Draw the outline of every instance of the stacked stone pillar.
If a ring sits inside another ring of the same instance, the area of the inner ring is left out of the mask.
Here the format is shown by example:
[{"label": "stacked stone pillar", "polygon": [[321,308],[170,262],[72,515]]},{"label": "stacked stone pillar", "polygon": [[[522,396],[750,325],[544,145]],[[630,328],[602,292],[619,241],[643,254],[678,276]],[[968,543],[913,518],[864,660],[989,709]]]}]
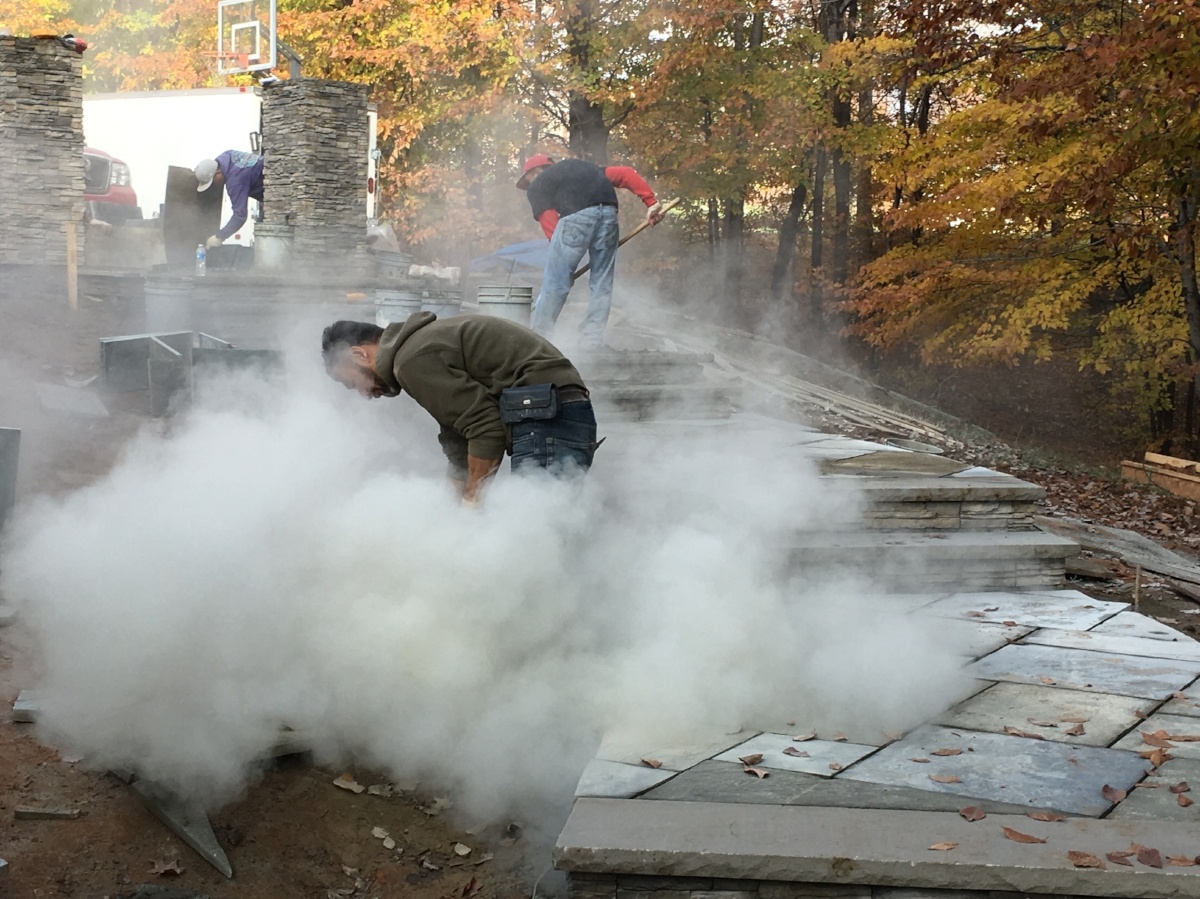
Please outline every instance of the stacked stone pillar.
[{"label": "stacked stone pillar", "polygon": [[290,239],[292,263],[304,268],[345,267],[348,257],[361,255],[365,248],[367,218],[368,112],[369,86],[328,80],[302,78],[269,84],[262,89],[262,141],[264,156],[264,231],[273,235],[285,232]]},{"label": "stacked stone pillar", "polygon": [[62,46],[57,40],[0,36],[0,260],[0,266],[64,266],[67,261],[67,228],[73,229],[80,257],[83,251],[84,171],[82,115],[82,68],[80,55]]}]

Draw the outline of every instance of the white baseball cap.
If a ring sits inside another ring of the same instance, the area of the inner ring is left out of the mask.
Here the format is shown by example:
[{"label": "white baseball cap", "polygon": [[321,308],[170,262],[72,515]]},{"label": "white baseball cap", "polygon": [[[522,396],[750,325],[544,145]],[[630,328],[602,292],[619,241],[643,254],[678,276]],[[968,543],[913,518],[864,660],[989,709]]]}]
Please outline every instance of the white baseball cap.
[{"label": "white baseball cap", "polygon": [[202,192],[208,189],[218,171],[218,165],[215,159],[206,159],[199,162],[194,169],[194,173],[199,183],[197,188],[197,192]]}]

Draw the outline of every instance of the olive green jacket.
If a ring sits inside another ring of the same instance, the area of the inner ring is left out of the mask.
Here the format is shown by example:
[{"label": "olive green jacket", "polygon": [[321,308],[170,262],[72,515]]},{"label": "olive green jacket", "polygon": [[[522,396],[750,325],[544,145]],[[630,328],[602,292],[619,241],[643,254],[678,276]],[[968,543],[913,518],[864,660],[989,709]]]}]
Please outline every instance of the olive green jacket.
[{"label": "olive green jacket", "polygon": [[585,386],[577,370],[548,340],[523,326],[501,318],[482,315],[465,315],[438,320],[432,312],[413,313],[404,323],[387,326],[377,349],[375,369],[391,390],[408,392],[441,426],[439,441],[451,465],[453,477],[465,477],[467,453],[482,459],[499,459],[510,448],[511,437],[499,414],[499,394],[508,387],[550,383],[560,386]]}]

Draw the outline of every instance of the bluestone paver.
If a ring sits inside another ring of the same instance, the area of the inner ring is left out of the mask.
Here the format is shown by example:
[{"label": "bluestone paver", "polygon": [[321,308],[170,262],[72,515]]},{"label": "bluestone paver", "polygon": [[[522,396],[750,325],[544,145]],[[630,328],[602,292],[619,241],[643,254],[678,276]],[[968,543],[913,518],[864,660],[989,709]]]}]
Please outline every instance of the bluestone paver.
[{"label": "bluestone paver", "polygon": [[1161,700],[1192,682],[1200,672],[1200,662],[1195,663],[1034,645],[1012,644],[969,665],[967,671],[980,679],[1054,685],[1066,688]]},{"label": "bluestone paver", "polygon": [[1149,657],[1164,658],[1195,662],[1200,661],[1200,641],[1178,641],[1105,633],[1098,631],[1073,631],[1054,629],[1040,629],[1022,640],[1023,643]]},{"label": "bluestone paver", "polygon": [[1099,634],[1104,634],[1181,642],[1186,644],[1195,642],[1184,633],[1145,615],[1130,611],[1119,614],[1092,629]]},{"label": "bluestone paver", "polygon": [[[840,778],[920,788],[971,798],[989,799],[1037,808],[1095,816],[1104,813],[1112,804],[1100,794],[1105,784],[1127,790],[1144,775],[1145,761],[1134,752],[1084,746],[1073,746],[1015,736],[952,729],[934,725],[926,725],[840,774]],[[937,755],[937,752],[960,750],[958,755]],[[930,778],[956,778],[953,782],[935,781]]]},{"label": "bluestone paver", "polygon": [[1200,681],[1183,690],[1179,695],[1173,695],[1170,701],[1161,708],[1160,712],[1167,714],[1200,717]]},{"label": "bluestone paver", "polygon": [[958,653],[966,658],[975,659],[995,651],[1033,632],[1034,629],[1028,626],[1010,626],[970,620],[954,622],[959,626],[954,635],[960,641],[953,644]]},{"label": "bluestone paver", "polygon": [[[1200,718],[1157,713],[1139,723],[1137,727],[1115,744],[1114,748],[1141,752],[1156,749],[1154,743],[1147,743],[1143,736],[1165,731],[1167,735],[1166,740],[1173,745],[1166,752],[1178,759],[1193,759],[1200,760]],[[1190,740],[1172,740],[1171,736],[1190,737]]]},{"label": "bluestone paver", "polygon": [[676,772],[660,768],[632,765],[592,758],[585,768],[577,784],[575,792],[576,797],[594,797],[627,798],[634,796],[672,777]]},{"label": "bluestone paver", "polygon": [[1087,630],[1125,609],[1128,604],[1095,600],[1076,590],[1049,590],[1042,592],[974,592],[953,594],[931,605],[928,610],[937,614],[968,618],[999,624],[1010,621],[1019,626]]},{"label": "bluestone paver", "polygon": [[1156,704],[1154,700],[1028,684],[998,683],[945,713],[938,719],[938,723],[954,729],[962,728],[1003,734],[1006,727],[1038,735],[1047,740],[1078,745],[1109,746],[1139,721],[1136,713],[1149,714]]},{"label": "bluestone paver", "polygon": [[[1174,821],[1200,825],[1200,760],[1177,758],[1166,762],[1154,771],[1117,805],[1107,817],[1113,820],[1133,820]],[[1171,786],[1187,785],[1190,789],[1181,793],[1171,792]],[[1181,794],[1185,804],[1180,804]]]},{"label": "bluestone paver", "polygon": [[656,760],[663,768],[675,771],[685,770],[730,748],[755,735],[756,731],[748,730],[737,734],[714,733],[705,737],[693,737],[670,745],[631,738],[623,738],[607,733],[595,755],[598,759],[645,767],[642,760]]},{"label": "bluestone paver", "polygon": [[[793,771],[829,777],[874,751],[878,747],[854,743],[817,739],[800,742],[795,742],[789,734],[765,733],[752,738],[717,756],[715,760],[742,765],[740,759],[758,754],[763,756],[762,760],[753,763],[755,767]],[[784,749],[792,749],[800,755],[785,754]]]}]

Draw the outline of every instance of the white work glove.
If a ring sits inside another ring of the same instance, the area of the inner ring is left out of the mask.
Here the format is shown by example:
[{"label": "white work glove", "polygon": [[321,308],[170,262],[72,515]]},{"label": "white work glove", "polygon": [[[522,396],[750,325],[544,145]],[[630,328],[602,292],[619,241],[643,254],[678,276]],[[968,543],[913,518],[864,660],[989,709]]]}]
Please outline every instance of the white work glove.
[{"label": "white work glove", "polygon": [[206,240],[205,245],[206,249],[210,249],[221,246],[223,244],[223,240],[217,236],[215,234]]},{"label": "white work glove", "polygon": [[661,202],[657,202],[648,208],[648,220],[652,226],[658,224],[664,218],[665,214],[663,211]]}]

